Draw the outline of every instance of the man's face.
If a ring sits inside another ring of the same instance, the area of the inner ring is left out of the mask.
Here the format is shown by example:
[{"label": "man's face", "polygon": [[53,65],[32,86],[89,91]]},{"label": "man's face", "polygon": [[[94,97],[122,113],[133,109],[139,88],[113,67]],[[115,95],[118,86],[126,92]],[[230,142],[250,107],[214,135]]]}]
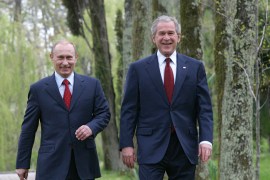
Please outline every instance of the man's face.
[{"label": "man's face", "polygon": [[175,24],[172,22],[159,22],[157,26],[157,29],[155,34],[152,38],[153,42],[159,50],[164,56],[169,57],[175,50],[177,46],[177,43],[180,42],[180,36],[176,31]]},{"label": "man's face", "polygon": [[50,57],[54,65],[55,71],[64,78],[66,78],[72,73],[76,63],[78,57],[76,53],[73,45],[68,43],[59,43],[61,44],[57,44],[54,49],[52,55],[51,53]]}]

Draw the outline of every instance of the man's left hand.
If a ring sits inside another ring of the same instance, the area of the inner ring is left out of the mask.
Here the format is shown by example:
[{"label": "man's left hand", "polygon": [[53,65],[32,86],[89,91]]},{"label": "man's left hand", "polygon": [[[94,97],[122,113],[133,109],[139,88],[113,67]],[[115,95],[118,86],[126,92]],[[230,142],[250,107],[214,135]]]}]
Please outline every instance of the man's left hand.
[{"label": "man's left hand", "polygon": [[87,138],[92,135],[92,131],[87,125],[83,125],[77,129],[75,133],[77,139],[82,141],[86,139]]},{"label": "man's left hand", "polygon": [[202,143],[200,144],[199,145],[199,155],[197,155],[201,158],[202,162],[206,162],[210,159],[212,152],[212,146],[206,143]]}]

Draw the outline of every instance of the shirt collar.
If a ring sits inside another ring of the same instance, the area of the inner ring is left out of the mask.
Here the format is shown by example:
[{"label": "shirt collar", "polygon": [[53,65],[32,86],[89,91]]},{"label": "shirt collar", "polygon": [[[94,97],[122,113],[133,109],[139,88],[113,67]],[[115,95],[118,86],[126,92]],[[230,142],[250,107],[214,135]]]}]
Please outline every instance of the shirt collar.
[{"label": "shirt collar", "polygon": [[68,80],[71,86],[73,86],[74,82],[74,72],[71,73],[69,77],[65,78],[64,78],[55,71],[55,78],[58,88],[62,85],[63,80],[66,79]]},{"label": "shirt collar", "polygon": [[[163,64],[165,59],[168,57],[166,57],[162,54],[161,53],[158,49],[157,54],[159,65],[160,67],[162,63]],[[176,58],[177,60],[176,55],[176,51],[174,51],[170,57],[169,57],[172,61],[175,65],[176,63]]]}]

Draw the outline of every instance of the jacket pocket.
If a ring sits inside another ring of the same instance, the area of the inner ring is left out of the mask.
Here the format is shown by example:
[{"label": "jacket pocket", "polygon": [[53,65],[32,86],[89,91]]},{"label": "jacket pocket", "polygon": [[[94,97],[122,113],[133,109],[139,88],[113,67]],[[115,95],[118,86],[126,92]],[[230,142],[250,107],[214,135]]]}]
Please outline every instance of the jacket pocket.
[{"label": "jacket pocket", "polygon": [[152,128],[138,128],[136,133],[137,135],[141,135],[148,136],[153,134],[153,132]]},{"label": "jacket pocket", "polygon": [[198,135],[198,133],[196,129],[196,128],[189,127],[189,134],[195,137],[199,136]]},{"label": "jacket pocket", "polygon": [[39,149],[39,153],[46,153],[53,152],[55,150],[55,146],[53,145],[41,145]]},{"label": "jacket pocket", "polygon": [[87,139],[86,143],[86,147],[89,149],[97,147],[96,146],[95,142],[93,138],[89,139]]}]

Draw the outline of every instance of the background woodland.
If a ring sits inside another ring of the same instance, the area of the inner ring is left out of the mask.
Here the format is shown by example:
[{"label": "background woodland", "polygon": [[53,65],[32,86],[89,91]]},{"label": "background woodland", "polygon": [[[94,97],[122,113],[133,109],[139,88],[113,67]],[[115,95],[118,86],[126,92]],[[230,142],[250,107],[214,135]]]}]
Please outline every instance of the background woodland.
[{"label": "background woodland", "polygon": [[[182,25],[181,41],[177,51],[203,61],[205,65],[214,109],[214,123],[215,127],[212,160],[207,164],[198,164],[196,179],[244,180],[265,179],[269,178],[270,149],[270,40],[268,0],[64,0],[60,1],[52,0],[0,0],[0,75],[1,79],[0,98],[0,172],[14,171],[18,139],[26,105],[28,91],[30,84],[53,73],[53,66],[50,61],[49,55],[53,42],[65,38],[75,43],[79,53],[79,58],[76,68],[76,72],[96,77],[100,80],[109,103],[112,116],[109,124],[105,131],[97,136],[97,145],[103,173],[106,179],[137,179],[137,168],[129,170],[124,167],[119,156],[118,145],[119,114],[126,73],[130,63],[157,51],[151,41],[150,27],[152,22],[157,16],[165,14],[176,17]],[[34,172],[38,153],[40,129],[36,132],[36,138],[32,153],[32,164],[31,168]]]}]

